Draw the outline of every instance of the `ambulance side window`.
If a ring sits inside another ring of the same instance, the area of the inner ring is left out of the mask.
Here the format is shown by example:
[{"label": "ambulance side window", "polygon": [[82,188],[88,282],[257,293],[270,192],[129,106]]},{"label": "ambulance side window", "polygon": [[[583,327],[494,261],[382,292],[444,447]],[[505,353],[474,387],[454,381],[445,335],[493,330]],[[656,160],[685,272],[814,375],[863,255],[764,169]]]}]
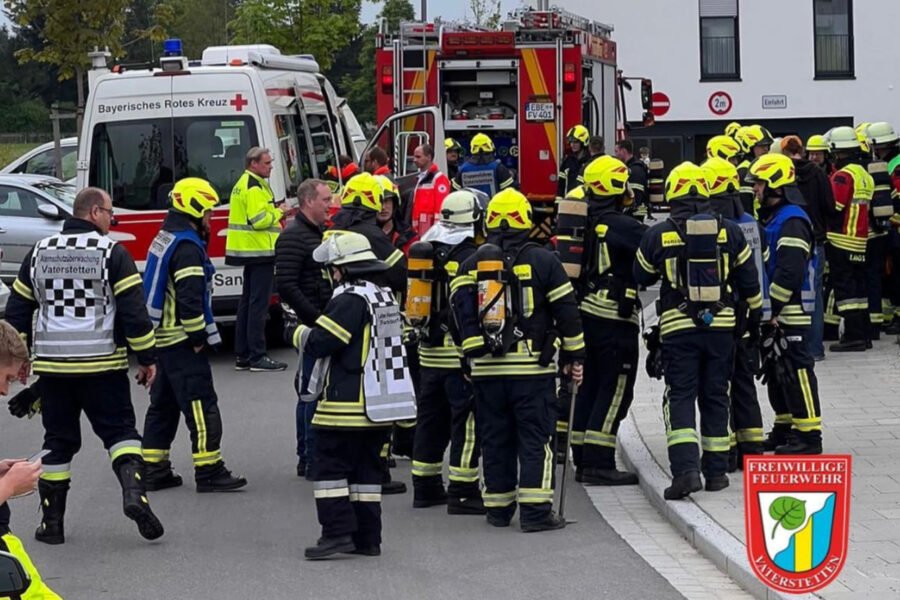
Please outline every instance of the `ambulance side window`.
[{"label": "ambulance side window", "polygon": [[325,115],[312,114],[306,113],[310,136],[312,140],[312,157],[314,162],[317,166],[318,173],[322,176],[326,172],[329,166],[337,165],[337,158],[335,154],[335,147],[328,123]]},{"label": "ambulance side window", "polygon": [[279,142],[279,149],[278,160],[284,165],[282,170],[285,181],[285,189],[289,191],[289,196],[294,196],[298,185],[304,180],[311,176],[310,164],[307,157],[298,151],[298,139],[294,127],[293,119],[288,115],[275,115],[275,127]]}]

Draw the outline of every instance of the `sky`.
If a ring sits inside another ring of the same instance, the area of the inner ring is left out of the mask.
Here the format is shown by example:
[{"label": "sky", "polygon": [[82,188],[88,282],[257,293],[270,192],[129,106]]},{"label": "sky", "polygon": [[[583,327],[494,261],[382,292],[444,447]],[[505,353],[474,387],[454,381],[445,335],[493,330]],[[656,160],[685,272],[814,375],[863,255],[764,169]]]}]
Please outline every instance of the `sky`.
[{"label": "sky", "polygon": [[[427,0],[428,20],[439,16],[445,21],[460,21],[467,17],[471,17],[470,4],[469,0]],[[363,22],[373,22],[380,11],[382,2],[373,2],[365,0],[363,4],[362,17]],[[510,12],[523,4],[522,0],[501,0],[501,13],[504,17]],[[410,0],[416,11],[417,19],[420,14],[421,0]]]}]

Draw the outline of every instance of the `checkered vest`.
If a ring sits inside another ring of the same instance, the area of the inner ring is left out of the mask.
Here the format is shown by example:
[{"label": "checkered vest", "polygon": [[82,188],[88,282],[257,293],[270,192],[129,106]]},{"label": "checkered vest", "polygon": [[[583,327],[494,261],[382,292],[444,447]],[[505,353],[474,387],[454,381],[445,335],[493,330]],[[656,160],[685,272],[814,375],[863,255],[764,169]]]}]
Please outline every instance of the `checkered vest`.
[{"label": "checkered vest", "polygon": [[363,377],[363,385],[366,415],[371,422],[380,423],[415,419],[416,407],[405,348],[402,342],[402,317],[399,305],[390,289],[377,286],[370,282],[363,281],[355,284],[338,286],[333,296],[349,293],[363,298],[367,303],[372,323],[369,346],[366,356]]},{"label": "checkered vest", "polygon": [[96,232],[73,235],[58,234],[39,241],[32,255],[30,272],[36,300],[39,305],[34,332],[34,350],[37,357],[52,359],[101,357],[114,353],[116,349],[114,334],[116,307],[115,298],[109,278],[109,264],[112,250],[116,242]]}]

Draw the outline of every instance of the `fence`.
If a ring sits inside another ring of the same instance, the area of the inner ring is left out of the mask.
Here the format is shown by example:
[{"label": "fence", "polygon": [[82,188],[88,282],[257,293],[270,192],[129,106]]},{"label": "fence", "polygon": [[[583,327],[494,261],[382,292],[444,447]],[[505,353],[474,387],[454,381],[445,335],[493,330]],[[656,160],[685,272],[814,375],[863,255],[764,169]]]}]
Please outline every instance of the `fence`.
[{"label": "fence", "polygon": [[43,132],[41,133],[0,133],[0,144],[41,144],[49,142],[53,139],[52,133]]}]

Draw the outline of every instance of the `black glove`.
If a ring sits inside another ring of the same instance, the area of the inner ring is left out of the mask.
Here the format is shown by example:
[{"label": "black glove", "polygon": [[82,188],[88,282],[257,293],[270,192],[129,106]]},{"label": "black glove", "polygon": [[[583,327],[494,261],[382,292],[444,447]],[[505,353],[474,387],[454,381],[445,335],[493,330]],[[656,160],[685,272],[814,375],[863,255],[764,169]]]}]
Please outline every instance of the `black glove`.
[{"label": "black glove", "polygon": [[37,383],[23,389],[9,400],[8,404],[10,413],[17,418],[21,418],[26,417],[31,418],[36,414],[40,413],[41,409],[41,401],[39,393],[36,389]]},{"label": "black glove", "polygon": [[649,377],[656,379],[662,379],[664,372],[662,358],[660,334],[660,329],[658,325],[654,325],[643,332],[642,336],[648,351],[645,363],[645,369]]},{"label": "black glove", "polygon": [[747,323],[747,332],[749,335],[749,344],[757,345],[760,339],[761,332],[760,334],[762,315],[762,309],[755,309],[749,311]]}]

